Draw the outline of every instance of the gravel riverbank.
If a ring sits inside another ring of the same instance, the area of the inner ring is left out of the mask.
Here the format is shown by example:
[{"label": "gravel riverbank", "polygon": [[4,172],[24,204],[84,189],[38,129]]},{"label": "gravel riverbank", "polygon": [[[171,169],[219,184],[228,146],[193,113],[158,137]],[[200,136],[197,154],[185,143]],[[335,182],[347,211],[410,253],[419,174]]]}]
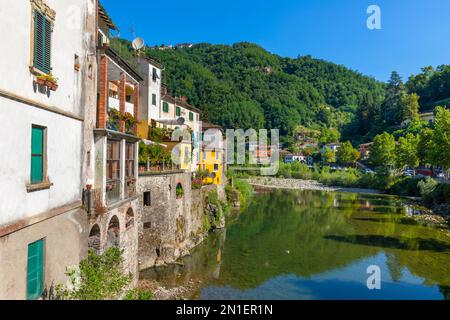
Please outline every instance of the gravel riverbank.
[{"label": "gravel riverbank", "polygon": [[348,192],[355,193],[376,194],[380,194],[379,190],[371,189],[349,188],[329,186],[324,185],[316,181],[310,180],[291,179],[268,177],[259,177],[257,178],[253,178],[245,179],[248,183],[255,187],[260,187],[282,189],[310,190],[326,191],[333,192]]}]

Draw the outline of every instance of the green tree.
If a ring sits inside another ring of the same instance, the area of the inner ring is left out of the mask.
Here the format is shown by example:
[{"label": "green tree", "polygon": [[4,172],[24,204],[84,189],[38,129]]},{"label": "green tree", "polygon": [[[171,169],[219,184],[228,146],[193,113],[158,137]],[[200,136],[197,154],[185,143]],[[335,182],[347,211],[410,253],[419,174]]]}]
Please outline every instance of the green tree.
[{"label": "green tree", "polygon": [[384,121],[389,125],[397,125],[401,123],[403,114],[402,109],[401,99],[405,89],[404,85],[400,76],[396,71],[393,71],[391,75],[390,79],[386,88],[386,96],[382,106],[382,116]]},{"label": "green tree", "polygon": [[434,148],[433,141],[433,130],[429,128],[425,128],[420,134],[419,136],[418,151],[417,149],[418,153],[419,160],[422,165],[432,164],[433,162],[433,152]]},{"label": "green tree", "polygon": [[351,142],[347,141],[347,142],[342,143],[336,154],[337,158],[337,161],[342,164],[354,164],[360,157],[360,152],[352,146]]},{"label": "green tree", "polygon": [[450,111],[442,107],[437,107],[435,111],[436,113],[434,128],[434,131],[432,137],[432,149],[431,156],[432,164],[438,165],[445,169],[450,168]]},{"label": "green tree", "polygon": [[328,129],[329,128],[322,128],[319,141],[321,145],[322,144],[326,144],[339,142],[341,136],[340,132],[336,129],[332,128]]},{"label": "green tree", "polygon": [[402,110],[401,121],[407,120],[408,119],[412,121],[418,121],[419,119],[419,99],[418,95],[414,93],[410,94],[403,92],[401,98],[401,108]]},{"label": "green tree", "polygon": [[336,161],[336,153],[330,148],[326,147],[323,154],[323,161],[324,161],[329,164],[337,162]]},{"label": "green tree", "polygon": [[400,137],[398,143],[396,150],[396,167],[399,169],[403,169],[406,167],[415,168],[419,165],[420,161],[418,152],[418,148],[420,137],[412,134],[408,134],[404,137]]},{"label": "green tree", "polygon": [[370,160],[374,165],[379,166],[385,166],[391,168],[395,165],[396,153],[395,155],[396,147],[396,142],[394,138],[391,134],[385,132],[379,135],[374,138],[373,143],[370,149]]}]

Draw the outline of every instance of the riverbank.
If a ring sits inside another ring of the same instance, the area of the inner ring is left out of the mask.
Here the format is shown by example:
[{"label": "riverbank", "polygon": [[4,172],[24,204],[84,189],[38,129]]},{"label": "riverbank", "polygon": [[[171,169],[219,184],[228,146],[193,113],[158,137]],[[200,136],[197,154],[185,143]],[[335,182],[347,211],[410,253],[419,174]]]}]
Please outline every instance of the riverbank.
[{"label": "riverbank", "polygon": [[256,188],[284,189],[303,190],[314,190],[318,191],[339,192],[346,192],[364,194],[382,194],[379,190],[374,189],[356,188],[350,188],[334,186],[327,186],[323,184],[313,180],[292,179],[286,178],[262,177],[255,178],[251,178],[243,179],[251,185]]},{"label": "riverbank", "polygon": [[[328,186],[313,180],[307,180],[287,178],[263,177],[254,177],[245,179],[246,182],[253,186],[256,190],[275,189],[300,190],[310,190],[330,192],[342,192],[364,194],[376,194],[388,196],[397,196],[395,195],[385,194],[380,191],[375,189],[357,188],[352,188],[333,186]],[[419,215],[414,215],[415,221],[430,223],[441,227],[448,225],[449,217],[447,213],[448,208],[444,208],[444,210],[440,210],[432,208],[427,209],[423,208],[423,212]],[[407,199],[419,204],[422,199],[418,197],[408,197],[402,196],[401,198]]]}]

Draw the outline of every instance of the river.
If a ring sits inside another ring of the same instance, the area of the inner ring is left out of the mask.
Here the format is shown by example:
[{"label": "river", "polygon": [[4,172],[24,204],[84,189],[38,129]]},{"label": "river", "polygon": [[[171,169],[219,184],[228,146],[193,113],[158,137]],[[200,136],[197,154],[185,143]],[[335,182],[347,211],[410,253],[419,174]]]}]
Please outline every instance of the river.
[{"label": "river", "polygon": [[[377,195],[307,191],[275,190],[269,193],[257,195],[247,209],[229,218],[227,229],[212,233],[207,240],[176,265],[148,270],[142,273],[141,278],[156,281],[167,288],[184,287],[191,288],[184,298],[193,299],[396,299],[450,299],[450,238],[448,228],[419,221],[410,216],[421,212],[402,199]],[[379,283],[380,289],[368,289],[368,284]]]}]

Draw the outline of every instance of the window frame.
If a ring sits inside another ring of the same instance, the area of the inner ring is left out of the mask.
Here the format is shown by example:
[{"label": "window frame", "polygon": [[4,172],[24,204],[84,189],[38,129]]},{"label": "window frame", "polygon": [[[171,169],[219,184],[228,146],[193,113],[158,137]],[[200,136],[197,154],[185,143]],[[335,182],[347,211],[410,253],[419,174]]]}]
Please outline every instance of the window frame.
[{"label": "window frame", "polygon": [[[119,140],[109,139],[107,141],[106,162],[106,180],[109,181],[120,181],[121,179],[121,143]],[[118,145],[118,159],[114,159],[114,151],[112,146],[111,151],[110,153],[109,146],[110,144],[114,146],[114,145]],[[113,172],[113,168],[112,164],[117,162],[117,176],[116,178]],[[109,164],[111,164],[110,168]]]},{"label": "window frame", "polygon": [[170,109],[169,103],[164,101],[163,102],[163,106],[162,104],[163,112],[165,113],[169,113]]},{"label": "window frame", "polygon": [[[45,277],[45,238],[38,240],[34,242],[29,243],[27,247],[27,265],[26,292],[26,296],[27,300],[35,300],[39,299],[44,291]],[[30,281],[29,277],[30,273],[30,249],[33,245],[37,245],[40,244],[38,259],[39,266],[39,270],[33,272],[38,272],[37,280],[40,280],[38,285],[39,289],[33,294],[29,293],[30,287]]]},{"label": "window frame", "polygon": [[[135,150],[136,152],[136,147],[135,143],[130,142],[126,142],[125,145],[125,177],[126,179],[135,178],[135,174],[136,172],[135,167],[136,161]],[[131,158],[130,156],[130,152],[129,147],[131,147]],[[131,170],[131,173],[128,171]]]},{"label": "window frame", "polygon": [[[42,126],[38,125],[32,124],[31,136],[30,155],[30,185],[39,185],[48,182],[47,173],[47,127]],[[41,154],[33,154],[33,134],[36,129],[42,131],[42,141],[41,143],[42,147]],[[39,155],[42,159],[41,160],[41,174],[42,178],[38,181],[33,181],[33,157],[38,157]]]},{"label": "window frame", "polygon": [[[52,53],[53,41],[54,21],[54,17],[48,15],[44,13],[42,9],[37,7],[33,7],[31,17],[31,40],[30,64],[32,71],[42,74],[51,74],[53,69],[52,66]],[[38,13],[43,19],[42,41],[43,49],[42,47],[43,54],[42,61],[43,65],[40,65],[37,63],[36,50],[38,40],[37,37],[37,17]],[[45,42],[47,41],[46,34],[47,29],[45,28],[48,23],[49,27],[49,45],[48,52],[45,52]],[[46,68],[45,63],[46,54],[48,54],[48,69]]]}]

